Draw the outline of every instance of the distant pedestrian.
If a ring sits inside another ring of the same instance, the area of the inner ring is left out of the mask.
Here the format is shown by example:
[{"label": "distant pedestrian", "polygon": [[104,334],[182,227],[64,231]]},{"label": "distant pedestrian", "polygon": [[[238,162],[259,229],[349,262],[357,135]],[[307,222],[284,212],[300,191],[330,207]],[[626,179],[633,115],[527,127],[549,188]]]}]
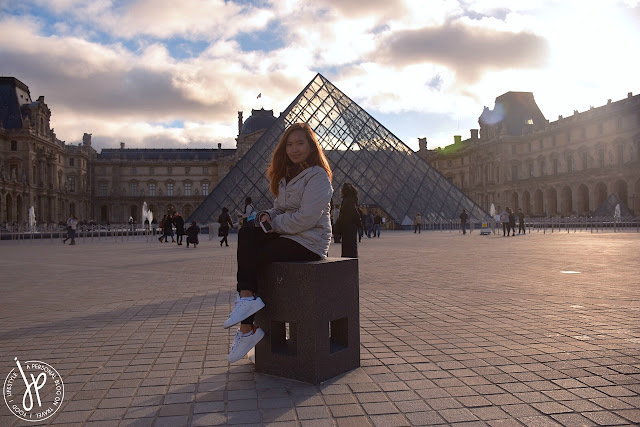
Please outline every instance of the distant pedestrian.
[{"label": "distant pedestrian", "polygon": [[172,242],[175,242],[174,238],[173,240],[172,220],[169,214],[165,215],[161,223],[163,234],[159,239],[160,243],[164,240],[165,243],[168,242],[168,238],[170,237],[172,238]]},{"label": "distant pedestrian", "polygon": [[364,215],[360,207],[357,208],[357,209],[360,220],[360,224],[358,228],[358,242],[361,242],[362,238],[364,234]]},{"label": "distant pedestrian", "polygon": [[372,212],[368,212],[365,216],[365,225],[364,223],[365,233],[366,233],[368,238],[371,238],[371,235],[373,231],[374,222],[374,218]]},{"label": "distant pedestrian", "polygon": [[373,220],[373,233],[374,237],[380,237],[381,228],[383,220],[380,214],[377,212]]},{"label": "distant pedestrian", "polygon": [[152,232],[155,237],[156,233],[156,229],[158,224],[158,222],[156,218],[153,218],[152,222],[151,220]]},{"label": "distant pedestrian", "polygon": [[184,220],[182,216],[177,212],[174,211],[172,220],[176,228],[176,233],[177,245],[182,245],[182,243],[184,232]]},{"label": "distant pedestrian", "polygon": [[417,231],[419,235],[421,232],[421,227],[422,221],[421,214],[418,212],[415,219],[414,224],[414,235]]},{"label": "distant pedestrian", "polygon": [[132,216],[131,215],[128,221],[129,227],[130,227],[130,231],[133,232],[134,230],[134,224],[135,224],[134,220]]},{"label": "distant pedestrian", "polygon": [[340,212],[339,217],[336,223],[337,228],[341,231],[342,238],[341,255],[343,257],[358,258],[357,241],[358,230],[361,226],[361,220],[358,211],[358,191],[351,183],[344,183],[341,189],[342,203],[340,207]]},{"label": "distant pedestrian", "polygon": [[227,247],[229,247],[227,238],[229,233],[229,229],[234,227],[233,226],[232,220],[228,212],[228,208],[223,207],[222,212],[218,219],[220,225],[218,233],[218,236],[223,238],[220,240],[220,244],[221,248],[224,242]]},{"label": "distant pedestrian", "polygon": [[507,235],[509,235],[509,231],[511,231],[511,235],[515,237],[515,216],[514,212],[510,207],[509,209],[508,224],[507,231]]},{"label": "distant pedestrian", "polygon": [[459,217],[460,219],[461,224],[461,228],[463,232],[463,234],[466,234],[466,223],[468,216],[465,209],[463,209],[462,212]]},{"label": "distant pedestrian", "polygon": [[503,237],[507,236],[507,232],[509,217],[509,208],[505,206],[505,210],[500,214],[500,221],[502,225],[503,231]]},{"label": "distant pedestrian", "polygon": [[519,228],[518,233],[519,235],[522,231],[522,234],[526,234],[525,224],[524,219],[524,214],[521,208],[520,207],[518,214]]},{"label": "distant pedestrian", "polygon": [[63,244],[67,242],[65,241],[69,239],[71,240],[70,245],[75,245],[75,236],[77,228],[78,223],[77,219],[75,215],[71,215],[67,221],[68,236],[67,238],[63,240]]},{"label": "distant pedestrian", "polygon": [[150,223],[148,218],[145,218],[144,225],[145,234],[149,234],[148,233],[150,229]]},{"label": "distant pedestrian", "polygon": [[199,245],[198,233],[199,235],[200,229],[197,225],[196,221],[192,221],[191,225],[186,231],[187,236],[186,240],[187,242],[186,247],[189,248],[189,243],[193,244],[193,246],[195,249],[198,243]]}]

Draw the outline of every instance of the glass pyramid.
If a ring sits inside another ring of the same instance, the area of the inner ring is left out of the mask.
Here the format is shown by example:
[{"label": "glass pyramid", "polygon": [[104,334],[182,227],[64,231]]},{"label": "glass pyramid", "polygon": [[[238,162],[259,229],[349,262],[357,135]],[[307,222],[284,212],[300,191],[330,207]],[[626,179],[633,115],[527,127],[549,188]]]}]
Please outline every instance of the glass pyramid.
[{"label": "glass pyramid", "polygon": [[470,221],[479,222],[489,215],[460,190],[324,77],[318,73],[308,85],[213,190],[187,220],[201,223],[216,222],[224,206],[233,213],[234,209],[243,210],[245,197],[251,197],[257,211],[273,207],[273,196],[270,192],[266,172],[275,148],[286,127],[296,122],[307,122],[315,132],[333,170],[334,204],[340,204],[339,190],[344,182],[352,182],[359,189],[359,201],[362,205],[383,210],[389,220],[401,224],[421,213],[424,220],[457,219],[463,208],[467,211]]}]

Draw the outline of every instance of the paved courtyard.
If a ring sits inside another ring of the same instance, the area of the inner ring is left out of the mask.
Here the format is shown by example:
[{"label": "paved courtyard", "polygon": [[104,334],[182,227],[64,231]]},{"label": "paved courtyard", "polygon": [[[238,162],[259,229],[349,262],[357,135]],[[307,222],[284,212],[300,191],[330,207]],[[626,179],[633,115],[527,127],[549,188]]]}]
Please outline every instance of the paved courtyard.
[{"label": "paved courtyard", "polygon": [[[225,361],[234,332],[221,328],[235,298],[235,235],[231,235],[231,248],[222,248],[205,235],[196,250],[144,239],[114,243],[113,238],[67,246],[58,241],[0,242],[0,376],[3,381],[18,359],[46,361],[60,373],[66,386],[63,407],[46,422],[59,425],[160,426],[235,424],[242,425],[377,426],[454,424],[481,425],[640,425],[640,233],[540,233],[506,238],[435,231],[421,233],[384,231],[381,239],[364,239],[360,247],[361,368],[316,386],[258,374],[247,359],[231,366]],[[19,420],[0,401],[0,425],[33,425]],[[340,245],[331,245],[330,256],[340,255]]]}]

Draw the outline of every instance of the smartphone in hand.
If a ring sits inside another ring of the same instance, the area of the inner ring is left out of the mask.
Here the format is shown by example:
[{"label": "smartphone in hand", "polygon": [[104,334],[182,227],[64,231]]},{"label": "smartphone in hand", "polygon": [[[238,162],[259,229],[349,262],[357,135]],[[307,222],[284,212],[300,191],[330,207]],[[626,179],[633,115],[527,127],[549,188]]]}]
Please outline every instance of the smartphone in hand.
[{"label": "smartphone in hand", "polygon": [[267,233],[271,232],[273,229],[273,228],[269,222],[265,220],[260,222],[260,225],[264,232]]}]

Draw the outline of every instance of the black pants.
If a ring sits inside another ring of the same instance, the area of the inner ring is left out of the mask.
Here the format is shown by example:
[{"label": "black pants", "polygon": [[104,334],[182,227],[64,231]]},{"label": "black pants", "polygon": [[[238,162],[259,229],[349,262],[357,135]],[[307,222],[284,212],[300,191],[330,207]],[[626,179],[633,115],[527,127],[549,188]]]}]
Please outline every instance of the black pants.
[{"label": "black pants", "polygon": [[182,244],[183,236],[183,234],[176,233],[178,234],[176,234],[177,244]]},{"label": "black pants", "polygon": [[502,224],[503,230],[503,236],[505,236],[506,235],[508,231],[508,227],[507,223],[503,222]]},{"label": "black pants", "polygon": [[[259,227],[242,227],[238,233],[238,239],[237,260],[238,264],[237,283],[237,291],[248,290],[258,294],[258,273],[261,267],[272,262],[293,262],[316,261],[321,259],[321,257],[293,240],[283,237],[275,233],[266,233]],[[241,322],[243,324],[253,324],[254,316],[251,316]]]},{"label": "black pants", "polygon": [[415,234],[417,230],[418,233],[421,233],[421,228],[420,224],[414,224],[414,232]]},{"label": "black pants", "polygon": [[461,227],[463,234],[466,234],[466,221],[461,221]]},{"label": "black pants", "polygon": [[519,235],[521,230],[523,234],[526,234],[525,230],[525,226],[524,222],[519,222],[519,229],[518,231]]},{"label": "black pants", "polygon": [[220,242],[222,246],[223,243],[225,243],[227,247],[228,246],[228,242],[227,237],[228,239],[228,234],[225,234],[221,240]]}]

